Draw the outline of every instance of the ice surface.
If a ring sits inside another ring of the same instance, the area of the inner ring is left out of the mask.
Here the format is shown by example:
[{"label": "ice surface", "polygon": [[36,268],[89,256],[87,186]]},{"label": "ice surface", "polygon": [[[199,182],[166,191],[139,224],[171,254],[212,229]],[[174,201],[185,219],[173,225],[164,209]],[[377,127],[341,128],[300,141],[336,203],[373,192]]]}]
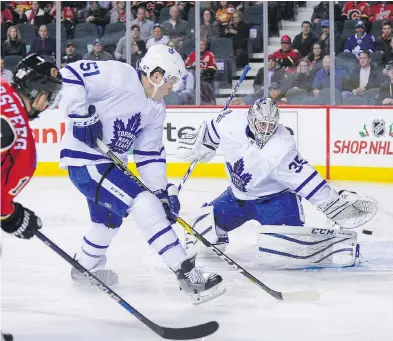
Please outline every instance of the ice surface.
[{"label": "ice surface", "polygon": [[[126,219],[108,252],[108,265],[120,275],[120,284],[114,289],[126,300],[155,322],[165,326],[178,327],[215,320],[220,323],[220,329],[212,336],[205,338],[206,341],[393,341],[393,185],[333,182],[336,187],[355,190],[364,195],[373,195],[379,201],[380,209],[374,220],[370,224],[376,230],[372,236],[359,235],[364,261],[363,266],[355,269],[312,271],[262,271],[255,263],[255,243],[258,225],[251,223],[230,234],[231,243],[227,250],[229,255],[269,286],[278,290],[299,290],[315,288],[321,292],[321,300],[316,303],[284,303],[275,300],[219,259],[202,260],[204,267],[221,273],[227,286],[226,295],[200,306],[193,306],[188,297],[179,291],[173,274],[146,243],[131,217]],[[101,341],[160,340],[157,336],[103,293],[95,288],[87,289],[72,285],[70,278],[70,266],[36,238],[28,242],[3,234],[2,285],[2,331],[14,333],[16,341]],[[40,215],[44,223],[43,232],[71,255],[76,252],[89,220],[87,203],[67,178],[34,178],[18,199]],[[181,215],[186,220],[197,207],[221,193],[227,187],[224,180],[206,180],[190,179],[181,195],[182,209]],[[325,219],[313,206],[305,204],[307,224],[325,225]],[[182,227],[176,227],[182,237]]]}]

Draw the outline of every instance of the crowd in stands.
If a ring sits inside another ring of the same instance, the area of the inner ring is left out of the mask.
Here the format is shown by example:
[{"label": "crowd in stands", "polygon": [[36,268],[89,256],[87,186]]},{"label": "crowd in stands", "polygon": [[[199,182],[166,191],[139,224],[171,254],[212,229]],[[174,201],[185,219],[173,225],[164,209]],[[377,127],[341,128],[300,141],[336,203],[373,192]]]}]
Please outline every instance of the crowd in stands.
[{"label": "crowd in stands", "polygon": [[[57,44],[61,44],[62,55],[61,66],[81,59],[98,60],[117,60],[125,62],[127,58],[127,46],[130,46],[131,63],[134,67],[153,44],[164,44],[178,51],[185,60],[188,75],[176,85],[174,94],[167,100],[173,104],[195,104],[195,3],[191,1],[131,1],[131,18],[127,18],[125,1],[62,1],[60,9],[56,8],[56,2],[38,1],[1,1],[1,7],[2,77],[9,77],[6,66],[11,70],[21,58],[33,52],[55,59]],[[334,24],[335,78],[336,104],[392,104],[393,71],[393,2],[372,2],[358,1],[336,2],[334,6],[334,18],[329,18],[329,1],[321,1],[315,7],[311,18],[303,22],[295,34],[280,36],[281,48],[265,58],[265,68],[261,68],[254,80],[254,93],[246,96],[243,101],[248,104],[264,94],[264,73],[268,72],[268,90],[270,95],[280,103],[307,104],[330,104],[330,75],[331,69],[329,32]],[[305,6],[305,2],[268,1],[269,23],[263,23],[262,13],[263,1],[202,1],[201,5],[200,38],[202,104],[216,104],[215,95],[223,84],[232,87],[232,76],[250,62],[253,53],[262,51],[263,30],[268,29],[270,37],[279,35],[280,20],[294,20],[297,8]],[[61,42],[56,40],[56,11],[60,11],[61,25]],[[130,36],[126,35],[125,22],[131,21]]]},{"label": "crowd in stands", "polygon": [[[337,2],[334,6],[335,17],[332,21],[329,15],[329,1],[322,1],[316,6],[310,20],[302,23],[300,28],[301,32],[293,37],[287,35],[281,36],[281,48],[268,56],[267,66],[269,83],[268,88],[269,95],[281,103],[298,104],[331,104],[330,77],[331,68],[329,31],[333,24],[335,29],[334,43],[335,47],[335,104],[348,104],[352,105],[363,104],[376,104],[389,105],[393,104],[393,36],[392,32],[393,22],[393,2],[375,2],[369,3],[362,1]],[[250,104],[264,93],[264,68],[261,68],[254,80],[254,93],[246,96],[243,100],[246,104]]]}]

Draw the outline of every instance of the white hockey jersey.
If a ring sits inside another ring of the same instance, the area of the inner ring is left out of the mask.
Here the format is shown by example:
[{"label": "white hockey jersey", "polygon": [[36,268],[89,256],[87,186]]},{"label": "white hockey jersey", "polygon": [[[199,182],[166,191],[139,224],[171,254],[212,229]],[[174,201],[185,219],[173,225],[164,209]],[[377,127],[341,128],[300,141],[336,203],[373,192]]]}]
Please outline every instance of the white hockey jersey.
[{"label": "white hockey jersey", "polygon": [[83,60],[66,65],[61,71],[64,83],[61,93],[59,108],[66,114],[66,131],[61,142],[60,168],[112,162],[109,158],[104,155],[99,148],[91,148],[86,144],[73,137],[73,124],[68,118],[69,113],[83,115],[87,113],[89,105],[94,105],[103,126],[103,141],[125,164],[132,148],[138,170],[145,184],[152,190],[165,189],[167,184],[166,171],[166,155],[162,141],[163,125],[165,118],[165,105],[163,101],[158,102],[146,97],[136,70],[128,64],[115,61],[92,61]]},{"label": "white hockey jersey", "polygon": [[207,133],[205,137],[221,149],[224,155],[226,166],[226,171],[231,181],[230,186],[235,196],[241,200],[252,200],[290,189],[313,203],[317,205],[325,202],[329,199],[332,189],[316,170],[303,159],[297,150],[294,138],[284,126],[280,124],[277,130],[262,149],[258,147],[250,136],[247,119],[247,114],[240,114],[236,112],[230,112],[226,115],[221,113],[214,119],[207,123]]}]

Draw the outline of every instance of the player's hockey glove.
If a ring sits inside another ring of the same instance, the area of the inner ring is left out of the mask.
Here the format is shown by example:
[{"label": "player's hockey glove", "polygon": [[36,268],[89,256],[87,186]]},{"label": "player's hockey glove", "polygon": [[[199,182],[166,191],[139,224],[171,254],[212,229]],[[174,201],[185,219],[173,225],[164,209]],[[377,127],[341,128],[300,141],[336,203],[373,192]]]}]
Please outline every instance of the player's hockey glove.
[{"label": "player's hockey glove", "polygon": [[180,203],[178,197],[178,190],[176,186],[172,184],[168,184],[166,190],[158,190],[154,192],[154,193],[162,203],[164,209],[166,213],[168,219],[171,223],[175,223],[178,217],[178,216],[180,209]]},{"label": "player's hockey glove", "polygon": [[35,213],[18,203],[14,203],[15,210],[9,217],[1,221],[1,228],[6,232],[14,235],[19,238],[25,239],[29,239],[34,236],[34,232],[42,227],[42,223],[40,218],[35,215]]},{"label": "player's hockey glove", "polygon": [[73,121],[73,136],[77,139],[85,143],[92,148],[97,148],[97,138],[102,138],[103,127],[101,122],[96,111],[95,106],[90,105],[88,109],[88,114],[84,115],[71,114],[67,116]]}]

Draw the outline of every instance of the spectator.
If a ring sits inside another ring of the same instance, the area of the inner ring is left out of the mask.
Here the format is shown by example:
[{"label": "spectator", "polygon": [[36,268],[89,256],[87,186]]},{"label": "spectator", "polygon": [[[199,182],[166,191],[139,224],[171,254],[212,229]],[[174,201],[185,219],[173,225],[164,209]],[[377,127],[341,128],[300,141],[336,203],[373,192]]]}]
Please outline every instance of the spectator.
[{"label": "spectator", "polygon": [[[135,67],[137,59],[143,57],[147,50],[145,42],[140,38],[140,30],[138,25],[134,24],[131,29],[131,64]],[[122,61],[126,61],[126,35],[120,39],[116,47],[115,54],[115,59]]]},{"label": "spectator", "polygon": [[93,44],[91,52],[84,55],[82,59],[89,60],[101,60],[99,61],[113,60],[113,56],[109,53],[103,50],[103,47],[99,39],[96,39]]},{"label": "spectator", "polygon": [[42,16],[45,14],[43,9],[39,8],[39,2],[37,1],[32,1],[31,9],[27,10],[25,13],[25,15],[27,19],[27,24],[31,24],[34,25],[35,23],[36,17],[41,16]]},{"label": "spectator", "polygon": [[[330,54],[330,50],[329,45],[330,45],[329,30],[329,22],[328,20],[324,20],[321,24],[322,33],[319,39],[319,43],[323,51],[323,54]],[[343,51],[344,42],[340,34],[336,30],[334,39],[335,45],[335,53],[336,55],[341,52]]]},{"label": "spectator", "polygon": [[[311,20],[314,23],[318,23],[321,21],[325,20],[329,20],[329,1],[321,1],[318,5],[314,7],[314,10],[312,15]],[[334,6],[334,17],[338,19],[341,15],[341,11],[339,5],[335,3]]]},{"label": "spectator", "polygon": [[249,35],[249,26],[242,19],[242,15],[240,11],[235,11],[230,22],[224,30],[225,34],[224,36],[232,39],[233,43],[233,46],[235,54],[236,62],[236,66],[241,68],[248,64],[248,59],[247,46]]},{"label": "spectator", "polygon": [[170,19],[163,22],[163,26],[166,34],[168,35],[170,39],[176,40],[177,44],[181,41],[187,36],[191,36],[191,31],[188,22],[183,20],[179,19],[179,9],[176,5],[172,5],[170,9]]},{"label": "spectator", "polygon": [[287,102],[287,98],[285,97],[283,92],[279,84],[274,82],[272,82],[269,86],[268,90],[269,92],[269,97],[273,99],[277,104],[286,104]]},{"label": "spectator", "polygon": [[383,32],[381,36],[377,37],[376,42],[377,48],[376,46],[376,51],[384,54],[388,52],[390,49],[390,44],[392,40],[393,35],[392,34],[392,23],[388,21],[385,21],[382,26],[382,30]]},{"label": "spectator", "polygon": [[[294,96],[298,90],[304,90],[310,93],[313,87],[314,74],[311,63],[306,57],[300,60],[298,65],[296,74],[291,79],[292,82],[290,91]],[[287,94],[288,96],[288,91]]]},{"label": "spectator", "polygon": [[162,25],[158,23],[156,23],[153,27],[153,37],[148,40],[146,44],[146,48],[149,49],[152,45],[159,44],[167,45],[169,41],[169,37],[165,35],[164,34],[164,29]]},{"label": "spectator", "polygon": [[2,57],[0,60],[1,75],[1,79],[6,81],[11,84],[13,77],[12,71],[5,69],[4,60]]},{"label": "spectator", "polygon": [[139,7],[137,11],[137,18],[131,22],[131,26],[138,25],[140,29],[140,38],[145,41],[146,41],[152,37],[152,32],[154,24],[153,22],[147,19],[146,18],[146,11],[144,7]]},{"label": "spectator", "polygon": [[277,60],[279,68],[283,68],[287,70],[291,67],[292,69],[297,66],[301,58],[299,52],[295,49],[293,49],[291,43],[291,39],[288,35],[284,35],[281,39],[281,49],[273,53],[273,57]]},{"label": "spectator", "polygon": [[324,50],[323,52],[320,42],[315,42],[312,47],[312,51],[308,56],[307,58],[310,62],[311,67],[315,73],[321,69],[322,69],[322,62],[323,58],[325,55]]},{"label": "spectator", "polygon": [[174,85],[173,90],[175,92],[179,95],[180,101],[180,105],[191,105],[195,104],[195,80],[194,76],[192,72],[186,71],[186,75],[181,79]]},{"label": "spectator", "polygon": [[10,9],[6,6],[5,2],[1,2],[1,24],[10,25],[12,25],[14,21],[14,17]]},{"label": "spectator", "polygon": [[[330,56],[328,55],[323,58],[323,69],[317,72],[314,80],[313,87],[313,93],[316,98],[319,94],[320,90],[327,88],[330,88]],[[335,88],[341,92],[342,91],[343,83],[343,74],[340,69],[336,68],[335,73]]]},{"label": "spectator", "polygon": [[53,38],[48,36],[48,32],[47,27],[46,25],[41,25],[38,31],[39,37],[34,40],[30,48],[29,54],[30,53],[36,53],[42,55],[46,55],[50,56],[54,58],[54,57],[56,53],[56,40]]},{"label": "spectator", "polygon": [[356,96],[363,96],[366,90],[373,88],[377,88],[379,84],[379,70],[371,66],[371,56],[369,51],[362,51],[359,56],[359,67],[353,73],[352,71],[350,76],[344,79],[344,92],[342,93],[342,97],[345,98]]},{"label": "spectator", "polygon": [[16,26],[10,26],[7,31],[7,39],[3,42],[2,49],[2,56],[15,55],[19,55],[23,57],[27,56],[26,55],[26,44],[22,41],[21,36],[19,30]]},{"label": "spectator", "polygon": [[385,65],[389,64],[389,62],[393,61],[393,39],[391,39],[390,43],[389,48],[386,53],[384,53],[382,60]]},{"label": "spectator", "polygon": [[224,28],[229,24],[229,23],[235,10],[235,9],[232,4],[228,4],[228,1],[220,1],[220,5],[216,13],[216,19],[220,26]]},{"label": "spectator", "polygon": [[378,97],[378,102],[379,104],[388,105],[393,105],[393,61],[391,61],[387,66],[387,70],[388,70],[387,74],[389,78],[385,83],[383,83],[380,89]]},{"label": "spectator", "polygon": [[110,20],[109,13],[105,8],[101,8],[98,1],[90,1],[89,4],[90,5],[85,14],[86,16],[85,22],[88,23],[92,23],[96,25],[99,36],[103,36],[104,34],[104,29],[105,25],[109,24]]},{"label": "spectator", "polygon": [[[110,23],[125,23],[126,21],[126,12],[125,8],[126,4],[125,1],[117,1],[116,5],[110,12]],[[131,11],[131,20],[135,20],[134,19]]]},{"label": "spectator", "polygon": [[[214,76],[217,70],[215,57],[213,53],[207,49],[207,42],[204,40],[200,40],[200,51],[201,59],[200,57],[201,79],[207,82],[213,83]],[[194,50],[187,58],[185,62],[186,69],[195,69],[196,54]]]},{"label": "spectator", "polygon": [[66,64],[78,61],[82,59],[82,56],[76,52],[75,46],[73,42],[69,41],[71,42],[68,42],[65,50],[65,54],[62,56],[61,63],[61,67],[64,67]]},{"label": "spectator", "polygon": [[342,11],[342,15],[344,19],[351,20],[358,20],[360,19],[367,20],[371,14],[370,9],[370,7],[368,3],[364,1],[349,1],[345,3],[345,4]]},{"label": "spectator", "polygon": [[[201,58],[200,62],[201,74],[201,100],[202,104],[216,104],[214,92],[213,81],[216,70],[216,63],[214,54],[207,49],[207,42],[201,39],[200,44],[200,52]],[[186,59],[185,64],[186,69],[195,74],[195,68],[196,54],[194,50]]]},{"label": "spectator", "polygon": [[[258,71],[253,83],[254,93],[249,95],[245,96],[244,101],[246,104],[250,104],[254,103],[256,99],[264,96],[264,75],[265,67],[261,67]],[[284,71],[281,69],[276,69],[277,61],[273,55],[269,55],[268,58],[267,68],[268,72],[268,85],[273,82],[280,84],[284,77]]]},{"label": "spectator", "polygon": [[[280,83],[283,78],[283,71],[279,69],[276,69],[277,64],[277,60],[273,55],[269,55],[268,58],[267,68],[268,72],[268,84],[272,83],[270,82]],[[256,94],[258,94],[257,97],[261,97],[260,92],[263,91],[264,81],[264,75],[265,67],[261,67],[258,71],[258,72],[254,80],[253,86],[255,95]]]},{"label": "spectator", "polygon": [[75,26],[75,18],[74,13],[70,7],[66,6],[65,5],[62,9],[61,13],[62,23],[66,30],[67,38],[72,38]]},{"label": "spectator", "polygon": [[393,5],[392,3],[382,1],[377,4],[372,5],[370,9],[370,16],[369,20],[372,24],[376,20],[385,20],[392,21],[393,19]]},{"label": "spectator", "polygon": [[212,13],[209,9],[205,9],[204,11],[203,9],[203,17],[202,19],[203,21],[201,25],[201,39],[203,39],[209,42],[210,43],[213,37],[214,38],[215,38],[219,36],[220,32],[219,24],[215,21],[214,21]]},{"label": "spectator", "polygon": [[356,33],[348,38],[344,48],[344,52],[348,53],[352,53],[359,57],[361,51],[367,50],[371,52],[375,52],[375,39],[372,35],[365,33],[365,23],[359,20],[356,25]]},{"label": "spectator", "polygon": [[295,49],[299,52],[301,57],[305,57],[306,56],[311,52],[311,48],[314,43],[319,40],[311,33],[311,23],[308,21],[303,21],[301,28],[302,32],[299,34],[295,36],[292,46]]},{"label": "spectator", "polygon": [[31,1],[12,1],[11,4],[14,16],[14,24],[20,24],[26,22],[26,18],[25,13],[27,10],[31,9]]}]

